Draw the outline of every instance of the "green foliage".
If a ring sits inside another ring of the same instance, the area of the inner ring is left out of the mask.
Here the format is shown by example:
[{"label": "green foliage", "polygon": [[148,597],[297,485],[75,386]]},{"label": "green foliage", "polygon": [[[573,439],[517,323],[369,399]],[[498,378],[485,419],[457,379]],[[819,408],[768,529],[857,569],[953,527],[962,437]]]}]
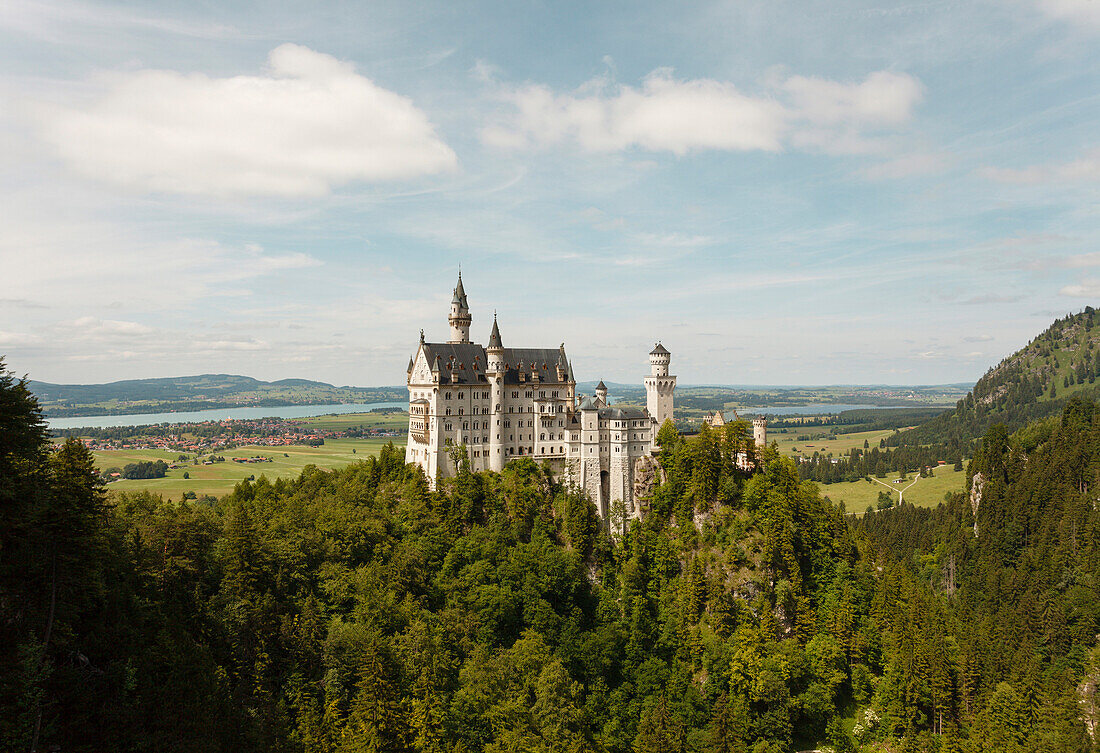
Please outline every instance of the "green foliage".
[{"label": "green foliage", "polygon": [[498,473],[474,473],[463,463],[434,490],[397,447],[337,472],[308,467],[295,479],[243,481],[223,500],[170,503],[146,493],[104,496],[85,448],[74,440],[49,453],[32,399],[11,379],[0,384],[1,420],[22,434],[4,438],[0,622],[0,749],[30,750],[37,731],[39,749],[149,751],[608,751],[784,751],[872,743],[891,750],[1088,750],[1076,713],[1075,682],[1097,664],[1087,651],[1097,630],[1097,519],[1084,486],[1097,476],[1100,421],[1096,407],[1075,403],[1054,425],[1015,435],[991,432],[971,466],[988,478],[976,542],[965,498],[931,511],[902,506],[863,519],[864,540],[788,459],[765,447],[756,455],[746,425],[735,423],[688,438],[663,430],[660,477],[646,517],[612,538],[590,501],[526,458]]}]

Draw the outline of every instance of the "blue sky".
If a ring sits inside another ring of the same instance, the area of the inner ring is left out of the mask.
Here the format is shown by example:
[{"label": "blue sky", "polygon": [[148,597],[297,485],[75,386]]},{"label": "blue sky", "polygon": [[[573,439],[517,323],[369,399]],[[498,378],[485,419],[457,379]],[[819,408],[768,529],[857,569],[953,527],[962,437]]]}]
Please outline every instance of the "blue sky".
[{"label": "blue sky", "polygon": [[568,347],[578,378],[637,382],[658,337],[670,348],[681,383],[935,383],[972,380],[1061,315],[1100,302],[1100,0],[876,4],[848,2],[278,4],[45,2],[0,0],[0,350],[11,369],[45,381],[81,382],[213,372],[363,385],[400,384],[419,330],[445,340],[447,306],[460,263],[481,342],[497,310],[505,345]]}]

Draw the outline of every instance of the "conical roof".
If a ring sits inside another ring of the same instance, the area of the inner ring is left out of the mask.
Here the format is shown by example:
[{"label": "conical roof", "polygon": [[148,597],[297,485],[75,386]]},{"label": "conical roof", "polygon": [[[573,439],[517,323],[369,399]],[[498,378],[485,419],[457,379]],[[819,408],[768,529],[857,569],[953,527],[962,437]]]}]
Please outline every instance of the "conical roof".
[{"label": "conical roof", "polygon": [[603,382],[602,379],[598,384],[595,389],[598,391],[607,391],[607,387]]},{"label": "conical roof", "polygon": [[655,347],[650,353],[650,355],[670,355],[670,353],[659,341],[655,346]]},{"label": "conical roof", "polygon": [[494,314],[493,325],[487,348],[503,348],[502,342],[495,313]]},{"label": "conical roof", "polygon": [[461,273],[459,272],[457,284],[455,288],[452,303],[457,304],[464,310],[469,308],[461,277]]},{"label": "conical roof", "polygon": [[408,366],[407,369],[408,374],[412,372],[414,368],[414,364],[413,359],[410,355]]}]

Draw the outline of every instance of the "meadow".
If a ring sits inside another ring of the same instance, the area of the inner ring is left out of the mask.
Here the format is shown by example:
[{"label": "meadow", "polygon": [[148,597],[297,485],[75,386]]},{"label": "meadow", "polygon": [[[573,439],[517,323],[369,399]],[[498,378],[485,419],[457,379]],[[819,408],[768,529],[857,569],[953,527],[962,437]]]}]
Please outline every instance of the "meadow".
[{"label": "meadow", "polygon": [[896,504],[899,498],[899,491],[904,489],[904,502],[920,507],[934,508],[943,501],[946,493],[964,491],[966,483],[966,471],[954,471],[949,465],[933,469],[934,476],[927,478],[918,478],[916,474],[909,474],[908,480],[899,484],[892,483],[898,476],[892,473],[886,478],[876,480],[887,484],[890,488],[879,483],[862,479],[854,482],[842,482],[819,485],[820,493],[836,503],[843,502],[848,513],[863,515],[869,506],[877,506],[879,492],[888,492]]},{"label": "meadow", "polygon": [[[905,502],[921,507],[934,507],[943,502],[945,493],[964,491],[966,482],[965,471],[955,471],[948,465],[934,468],[932,477],[920,478],[910,473],[908,480],[900,484],[894,484],[898,474],[892,473],[882,479],[820,484],[821,495],[829,497],[834,503],[844,502],[848,513],[863,514],[869,505],[877,506],[879,492],[888,492],[896,504],[903,489]],[[878,430],[836,435],[834,439],[828,432],[828,427],[813,426],[804,428],[789,427],[769,431],[769,442],[774,441],[781,454],[793,457],[812,456],[814,452],[827,456],[839,457],[846,454],[852,449],[863,449],[865,441],[869,447],[877,447],[880,440],[893,434],[894,430]],[[799,436],[811,436],[809,440],[798,440]]]},{"label": "meadow", "polygon": [[[270,479],[297,477],[308,464],[327,469],[343,467],[378,453],[383,446],[392,440],[399,447],[404,445],[404,436],[328,439],[319,448],[302,445],[282,446],[244,445],[231,450],[219,450],[215,454],[226,459],[208,466],[176,461],[182,453],[168,450],[128,450],[92,451],[100,469],[121,468],[130,463],[161,460],[170,464],[178,462],[181,467],[169,470],[165,478],[125,480],[109,483],[108,489],[120,491],[146,490],[171,498],[180,498],[186,492],[217,497],[229,493],[240,480],[263,475]],[[301,421],[322,429],[336,431],[359,427],[404,430],[408,421],[407,413],[367,413],[312,417]],[[236,463],[232,458],[247,458],[255,456],[269,457],[273,462],[255,463]]]},{"label": "meadow", "polygon": [[[814,426],[803,428],[788,427],[781,429],[768,429],[768,443],[775,441],[781,454],[812,456],[814,452],[826,455],[840,456],[855,448],[863,449],[866,442],[869,447],[879,447],[879,441],[892,435],[894,430],[878,430],[836,435],[835,440],[828,432],[826,427]],[[798,440],[798,436],[810,436],[810,440]]]}]

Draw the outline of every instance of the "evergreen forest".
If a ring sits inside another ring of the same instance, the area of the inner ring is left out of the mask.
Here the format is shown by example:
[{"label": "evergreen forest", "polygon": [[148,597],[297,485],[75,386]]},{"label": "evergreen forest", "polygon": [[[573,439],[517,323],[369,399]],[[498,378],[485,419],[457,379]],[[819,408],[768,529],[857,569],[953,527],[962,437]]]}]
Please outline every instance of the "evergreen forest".
[{"label": "evergreen forest", "polygon": [[[1057,414],[1011,429],[996,423],[985,430],[968,468],[982,493],[953,495],[933,511],[904,506],[857,519],[828,501],[791,460],[753,444],[743,421],[685,438],[668,423],[660,431],[659,477],[646,497],[644,519],[602,524],[591,501],[527,458],[509,463],[501,474],[459,471],[433,490],[397,447],[335,472],[308,467],[295,479],[244,481],[222,500],[171,501],[143,493],[105,493],[88,451],[75,438],[53,445],[29,385],[0,368],[0,751],[276,751],[464,753],[517,751],[639,753],[836,751],[1095,752],[1100,619],[1100,407],[1086,398],[1067,399]],[[742,451],[759,456],[752,472],[736,462]]]}]

